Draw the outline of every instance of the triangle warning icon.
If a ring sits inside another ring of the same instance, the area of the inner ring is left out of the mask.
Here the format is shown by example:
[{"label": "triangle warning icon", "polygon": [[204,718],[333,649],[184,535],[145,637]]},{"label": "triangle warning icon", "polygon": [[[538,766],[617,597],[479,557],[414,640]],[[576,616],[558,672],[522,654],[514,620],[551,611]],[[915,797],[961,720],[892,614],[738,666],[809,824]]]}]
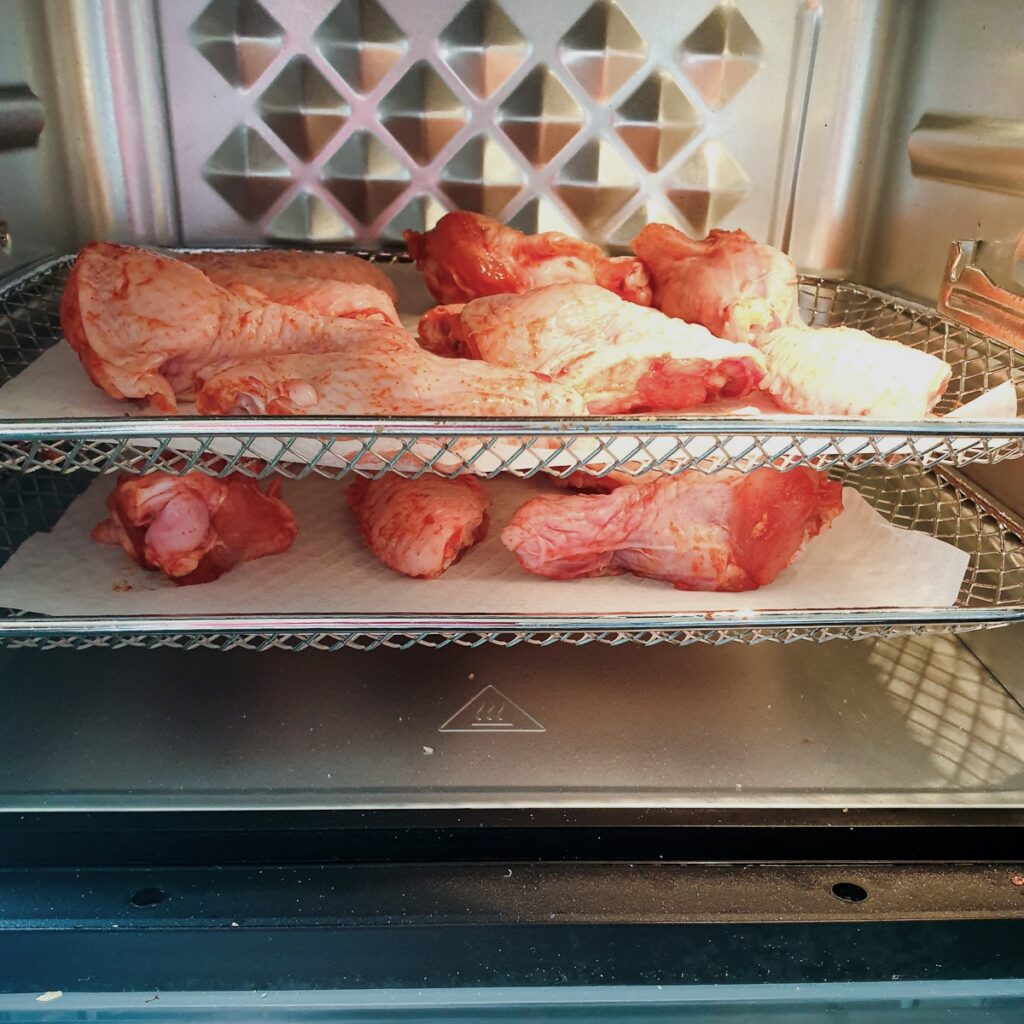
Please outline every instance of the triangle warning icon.
[{"label": "triangle warning icon", "polygon": [[439,732],[450,733],[505,732],[510,733],[545,732],[545,728],[535,719],[493,686],[488,685],[464,705],[439,728]]}]

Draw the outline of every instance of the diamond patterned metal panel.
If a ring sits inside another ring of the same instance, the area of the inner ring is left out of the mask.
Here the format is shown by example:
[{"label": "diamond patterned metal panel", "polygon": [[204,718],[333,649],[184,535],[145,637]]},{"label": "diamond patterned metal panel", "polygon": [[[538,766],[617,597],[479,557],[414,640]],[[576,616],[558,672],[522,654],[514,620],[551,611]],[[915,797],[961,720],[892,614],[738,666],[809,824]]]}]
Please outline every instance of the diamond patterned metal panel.
[{"label": "diamond patterned metal panel", "polygon": [[213,0],[203,11],[190,28],[189,35],[194,46],[220,73],[231,85],[249,88],[256,82],[282,49],[284,34],[282,27],[257,0]]},{"label": "diamond patterned metal panel", "polygon": [[623,251],[630,250],[632,241],[648,223],[666,223],[684,230],[690,227],[681,219],[671,206],[658,200],[654,200],[637,208],[608,232],[608,245],[615,249]]},{"label": "diamond patterned metal panel", "polygon": [[342,0],[316,29],[313,39],[316,46],[324,57],[350,87],[360,93],[370,93],[403,57],[408,49],[407,37],[376,0]]},{"label": "diamond patterned metal panel", "polygon": [[292,58],[261,96],[259,106],[263,119],[296,154],[305,160],[311,160],[345,123],[352,110],[307,56],[297,56]]},{"label": "diamond patterned metal panel", "polygon": [[726,3],[715,8],[684,40],[680,51],[679,60],[684,72],[712,108],[720,108],[729,102],[742,89],[758,70],[762,61],[762,44],[738,8],[732,4]]},{"label": "diamond patterned metal panel", "polygon": [[556,191],[580,222],[589,230],[595,231],[637,193],[637,179],[629,167],[608,141],[595,139],[584,145],[560,170],[556,179]]},{"label": "diamond patterned metal panel", "polygon": [[470,0],[442,32],[439,41],[440,54],[445,63],[476,96],[487,98],[499,90],[527,57],[531,47],[496,0]]},{"label": "diamond patterned metal panel", "polygon": [[559,54],[564,64],[589,95],[602,102],[610,98],[646,62],[648,47],[630,20],[614,0],[596,0],[562,38],[559,48]]},{"label": "diamond patterned metal panel", "polygon": [[378,110],[381,122],[418,164],[429,164],[468,121],[468,112],[450,88],[429,63],[424,60],[413,65],[380,103]]},{"label": "diamond patterned metal panel", "polygon": [[550,68],[540,65],[531,71],[499,107],[498,120],[504,132],[530,162],[536,166],[545,166],[582,130],[586,120],[583,110]]},{"label": "diamond patterned metal panel", "polygon": [[750,179],[725,147],[716,140],[704,144],[687,159],[668,183],[667,196],[684,215],[694,231],[703,236],[710,227],[718,223],[744,199],[751,186]]},{"label": "diamond patterned metal panel", "polygon": [[408,229],[422,232],[433,227],[448,210],[431,195],[419,195],[412,200],[383,227],[381,234],[382,240],[395,243],[403,243],[403,232]]},{"label": "diamond patterned metal panel", "polygon": [[285,241],[313,243],[323,243],[350,240],[354,235],[353,229],[327,201],[320,196],[307,190],[303,190],[296,194],[283,210],[274,217],[267,227],[267,237]]},{"label": "diamond patterned metal panel", "polygon": [[525,175],[518,165],[498,142],[489,136],[481,134],[473,137],[445,166],[440,173],[440,187],[456,207],[497,217],[520,190],[525,182]]},{"label": "diamond patterned metal panel", "polygon": [[530,234],[553,231],[569,234],[575,233],[577,229],[549,199],[536,197],[527,202],[508,222],[511,226],[525,233]]},{"label": "diamond patterned metal panel", "polygon": [[[398,0],[157,0],[184,242],[258,241],[271,236],[328,236],[351,229],[359,245],[396,239],[399,226],[421,226],[444,206],[462,204],[494,212],[528,230],[567,230],[603,244],[622,245],[627,222],[657,210],[692,231],[704,226],[743,227],[761,239],[779,242],[791,165],[782,155],[786,105],[804,98],[789,96],[790,68],[809,56],[802,50],[811,34],[796,29],[808,16],[804,0],[446,0],[414,4]],[[756,72],[756,95],[745,85]]]},{"label": "diamond patterned metal panel", "polygon": [[207,160],[203,168],[203,177],[245,220],[255,220],[265,213],[287,189],[291,181],[291,175],[287,164],[253,128],[238,126]]},{"label": "diamond patterned metal panel", "polygon": [[615,112],[614,121],[619,135],[641,163],[650,171],[657,171],[669,163],[682,147],[699,132],[702,122],[700,114],[667,71],[659,70],[650,74],[633,93],[626,98]]},{"label": "diamond patterned metal panel", "polygon": [[409,169],[382,141],[368,131],[359,131],[350,136],[322,168],[320,177],[328,191],[346,207],[362,224],[369,225],[404,191],[410,179]]}]

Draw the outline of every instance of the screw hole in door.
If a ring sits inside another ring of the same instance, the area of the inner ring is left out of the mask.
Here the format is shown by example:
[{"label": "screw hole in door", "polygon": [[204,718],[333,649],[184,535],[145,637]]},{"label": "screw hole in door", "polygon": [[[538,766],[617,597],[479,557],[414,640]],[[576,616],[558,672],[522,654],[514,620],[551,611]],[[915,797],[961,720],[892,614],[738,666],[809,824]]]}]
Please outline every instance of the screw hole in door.
[{"label": "screw hole in door", "polygon": [[138,890],[132,896],[130,901],[133,906],[139,908],[146,908],[162,903],[167,897],[166,892],[159,888],[151,887]]},{"label": "screw hole in door", "polygon": [[847,903],[858,903],[867,899],[868,895],[867,890],[861,886],[850,882],[838,882],[831,886],[831,893],[838,899]]}]

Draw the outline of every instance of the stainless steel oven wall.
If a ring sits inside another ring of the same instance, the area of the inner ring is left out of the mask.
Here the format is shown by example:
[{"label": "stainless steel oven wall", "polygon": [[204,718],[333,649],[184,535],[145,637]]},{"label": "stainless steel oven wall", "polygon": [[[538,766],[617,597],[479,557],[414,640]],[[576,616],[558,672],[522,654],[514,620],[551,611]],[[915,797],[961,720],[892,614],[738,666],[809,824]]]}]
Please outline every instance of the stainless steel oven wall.
[{"label": "stainless steel oven wall", "polygon": [[439,0],[416,4],[395,0],[162,0],[158,3],[184,240],[269,239],[288,242],[400,241],[402,229],[429,227],[445,210],[457,207],[483,211],[529,230],[562,229],[611,245],[623,245],[650,219],[668,220],[702,234],[712,225],[743,226],[758,236],[780,239],[789,195],[796,126],[789,114],[801,112],[812,12],[793,0],[717,4],[711,0],[595,0]]},{"label": "stainless steel oven wall", "polygon": [[0,273],[44,254],[71,249],[96,236],[171,242],[178,234],[176,202],[155,10],[147,0],[1,0],[0,5],[0,125],[4,124],[5,100],[9,96],[36,95],[43,106],[43,128],[34,145],[22,137],[17,149],[7,149],[0,130],[0,218],[10,225],[11,251],[0,255]]}]

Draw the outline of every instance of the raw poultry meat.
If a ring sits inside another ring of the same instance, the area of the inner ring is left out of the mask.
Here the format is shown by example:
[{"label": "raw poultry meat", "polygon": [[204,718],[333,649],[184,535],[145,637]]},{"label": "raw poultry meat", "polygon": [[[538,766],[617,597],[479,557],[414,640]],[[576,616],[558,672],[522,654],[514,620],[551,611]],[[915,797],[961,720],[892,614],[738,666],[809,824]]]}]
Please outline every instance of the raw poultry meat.
[{"label": "raw poultry meat", "polygon": [[373,320],[400,326],[401,322],[394,303],[388,294],[374,285],[360,282],[342,282],[313,277],[305,277],[254,268],[242,268],[207,269],[203,271],[210,280],[234,293],[255,303],[278,303],[318,315]]},{"label": "raw poultry meat", "polygon": [[119,545],[143,567],[162,571],[178,584],[210,582],[239,563],[288,550],[298,531],[292,512],[280,497],[280,480],[273,480],[264,492],[256,479],[237,472],[218,479],[198,470],[180,476],[159,471],[140,476],[122,476],[107,499],[109,518],[93,528],[92,537],[102,543]]},{"label": "raw poultry meat", "polygon": [[607,258],[598,246],[555,232],[527,235],[481,214],[458,211],[444,215],[434,228],[423,233],[408,230],[404,234],[409,253],[423,274],[428,288],[438,301],[444,303],[465,302],[481,296],[506,293],[520,293],[549,284],[563,282],[597,283],[615,291],[627,300],[643,305],[651,304],[650,281],[645,267],[634,257]]},{"label": "raw poultry meat", "polygon": [[397,289],[391,278],[372,262],[347,253],[322,253],[300,250],[258,249],[235,252],[218,251],[183,255],[182,259],[216,279],[216,275],[236,276],[244,273],[258,271],[276,275],[287,275],[320,279],[342,283],[368,284],[386,293],[394,303],[398,298]]},{"label": "raw poultry meat", "polygon": [[500,537],[528,571],[545,577],[563,579],[630,573],[666,581],[683,590],[746,591],[768,584],[793,561],[805,543],[828,525],[842,509],[842,489],[823,474],[800,466],[785,472],[763,468],[745,474],[726,470],[708,476],[693,470],[678,476],[661,475],[642,484],[623,484],[606,494],[537,496],[520,507]]},{"label": "raw poultry meat", "polygon": [[421,349],[408,334],[379,326],[359,345],[326,354],[261,355],[224,360],[200,370],[201,385],[195,404],[201,414],[357,415],[458,416],[565,416],[585,413],[583,399],[571,388],[537,374],[489,365],[476,360],[446,359]]},{"label": "raw poultry meat", "polygon": [[[213,283],[202,271],[185,262],[148,250],[109,243],[95,243],[82,249],[66,283],[61,305],[61,323],[66,336],[93,382],[115,398],[148,399],[155,412],[175,412],[178,398],[193,395],[198,369],[224,357],[265,352],[322,352],[359,344],[365,336],[379,330],[397,330],[377,323],[315,315],[280,304],[249,301]],[[409,336],[409,347],[417,347]]]},{"label": "raw poultry meat", "polygon": [[782,407],[795,412],[826,416],[852,416],[891,419],[914,419],[926,416],[946,390],[951,374],[951,366],[935,356],[890,340],[876,338],[866,332],[846,327],[825,328],[789,327],[769,333],[756,343],[767,364],[767,373],[761,384]]},{"label": "raw poultry meat", "polygon": [[688,409],[719,397],[742,397],[757,385],[764,371],[763,358],[752,348],[714,338],[703,326],[687,324],[655,310],[627,303],[609,291],[592,284],[553,284],[519,295],[486,296],[461,305],[437,307],[423,315],[419,329],[421,344],[434,351],[460,351],[491,364],[542,373],[577,390],[585,399],[588,411],[595,414]]},{"label": "raw poultry meat", "polygon": [[373,480],[358,477],[346,491],[346,497],[365,543],[388,568],[407,576],[425,579],[436,579],[467,550],[483,539],[487,532],[489,500],[483,486],[473,477],[462,476],[451,479],[426,474],[415,480],[389,474]]},{"label": "raw poultry meat", "polygon": [[737,342],[754,343],[763,332],[799,321],[796,270],[788,256],[773,247],[756,243],[743,231],[712,230],[704,240],[695,240],[668,224],[648,224],[633,241],[633,249],[650,271],[654,286],[654,305],[667,315],[705,326],[716,336]]}]

